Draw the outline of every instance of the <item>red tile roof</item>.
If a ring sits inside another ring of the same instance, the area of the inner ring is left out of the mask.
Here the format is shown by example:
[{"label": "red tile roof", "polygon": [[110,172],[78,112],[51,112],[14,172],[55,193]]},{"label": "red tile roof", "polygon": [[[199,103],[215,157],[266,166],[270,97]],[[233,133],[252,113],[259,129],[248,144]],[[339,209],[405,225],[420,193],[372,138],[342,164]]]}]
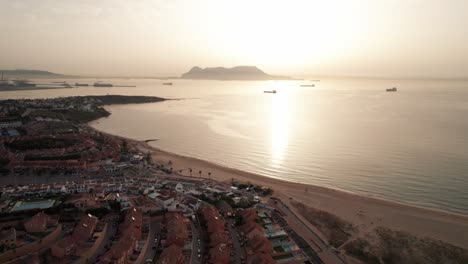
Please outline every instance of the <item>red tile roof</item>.
[{"label": "red tile roof", "polygon": [[94,216],[93,216],[86,215],[82,217],[80,221],[75,228],[72,234],[73,239],[77,242],[82,242],[87,240],[91,237],[98,222],[98,219]]},{"label": "red tile roof", "polygon": [[276,263],[272,257],[272,256],[268,254],[261,253],[259,254],[255,254],[249,257],[248,256],[247,263],[250,264],[274,264]]},{"label": "red tile roof", "polygon": [[229,264],[230,262],[230,257],[231,249],[228,245],[224,244],[219,244],[219,245],[210,249],[209,253],[210,257],[210,261],[209,262],[213,264]]},{"label": "red tile roof", "polygon": [[240,213],[245,222],[254,221],[258,218],[258,215],[255,208],[247,208],[249,209],[242,210]]},{"label": "red tile roof", "polygon": [[25,222],[24,225],[27,232],[43,232],[45,231],[47,226],[47,222],[49,221],[49,216],[42,211],[41,211]]},{"label": "red tile roof", "polygon": [[166,214],[167,241],[169,245],[173,244],[177,244],[179,246],[183,246],[188,238],[189,237],[186,219],[181,213],[177,212],[170,212]]},{"label": "red tile roof", "polygon": [[182,248],[174,244],[164,249],[164,250],[159,258],[157,263],[160,264],[183,264],[184,262],[184,257],[182,253]]},{"label": "red tile roof", "polygon": [[257,253],[261,253],[272,254],[273,252],[273,248],[271,243],[266,237],[262,236],[255,236],[250,239],[249,239],[248,243],[249,249],[253,252]]}]

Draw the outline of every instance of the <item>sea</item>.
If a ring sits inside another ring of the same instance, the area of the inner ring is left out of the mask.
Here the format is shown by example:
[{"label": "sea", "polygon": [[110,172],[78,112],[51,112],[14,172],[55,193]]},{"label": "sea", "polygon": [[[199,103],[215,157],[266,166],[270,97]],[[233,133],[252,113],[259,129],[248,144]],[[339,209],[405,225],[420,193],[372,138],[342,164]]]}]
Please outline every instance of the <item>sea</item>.
[{"label": "sea", "polygon": [[[137,87],[96,88],[92,87],[0,92],[0,99],[17,98],[49,98],[65,96],[118,94],[125,95],[148,95],[174,99],[159,103],[106,106],[113,115],[92,122],[93,127],[106,132],[136,139],[158,139],[150,143],[156,147],[177,154],[199,158],[222,165],[288,181],[311,184],[402,203],[468,215],[468,81],[372,79],[333,79],[282,81],[237,81],[173,80],[119,78],[101,80],[116,85],[133,85]],[[59,81],[87,83],[92,84],[96,79],[65,79]],[[390,87],[398,87],[398,92],[385,92]],[[314,84],[314,87],[302,87],[303,84]],[[171,81],[174,85],[162,85]],[[264,93],[274,90],[278,93]],[[43,83],[49,80],[39,80]]]}]

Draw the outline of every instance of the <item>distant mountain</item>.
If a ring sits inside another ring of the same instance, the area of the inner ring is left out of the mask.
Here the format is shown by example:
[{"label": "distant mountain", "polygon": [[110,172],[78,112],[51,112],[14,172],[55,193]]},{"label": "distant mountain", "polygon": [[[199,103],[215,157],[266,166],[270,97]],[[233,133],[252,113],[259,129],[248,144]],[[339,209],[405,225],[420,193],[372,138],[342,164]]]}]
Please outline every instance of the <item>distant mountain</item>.
[{"label": "distant mountain", "polygon": [[218,80],[273,80],[290,79],[289,77],[269,75],[258,68],[254,66],[238,66],[230,68],[221,67],[207,68],[202,68],[195,66],[190,69],[187,73],[182,74],[181,79],[195,79]]},{"label": "distant mountain", "polygon": [[0,70],[0,76],[3,72],[4,78],[62,78],[67,77],[67,76],[60,74],[53,73],[48,71],[36,70],[17,69],[15,70]]}]

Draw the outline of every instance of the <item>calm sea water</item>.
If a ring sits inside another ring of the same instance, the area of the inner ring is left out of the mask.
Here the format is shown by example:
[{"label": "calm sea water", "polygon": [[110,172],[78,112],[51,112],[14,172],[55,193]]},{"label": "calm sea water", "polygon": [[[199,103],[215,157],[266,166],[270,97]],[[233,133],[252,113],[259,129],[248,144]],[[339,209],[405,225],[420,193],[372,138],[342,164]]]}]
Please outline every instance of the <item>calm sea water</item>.
[{"label": "calm sea water", "polygon": [[[112,116],[93,123],[96,128],[108,132],[138,139],[160,139],[154,145],[162,149],[184,155],[196,157],[231,167],[290,181],[319,185],[410,204],[468,214],[468,82],[377,80],[322,80],[316,83],[316,87],[300,87],[305,81],[234,82],[173,80],[174,86],[163,86],[162,81],[149,79],[114,79],[109,81],[115,84],[137,85],[137,88],[87,88],[9,92],[0,92],[0,98],[39,98],[76,95],[107,94],[148,95],[182,99],[153,104],[109,106]],[[394,86],[399,88],[398,93],[386,93],[385,89]],[[276,89],[278,94],[266,94],[262,91]],[[95,80],[79,80],[91,83]]]}]

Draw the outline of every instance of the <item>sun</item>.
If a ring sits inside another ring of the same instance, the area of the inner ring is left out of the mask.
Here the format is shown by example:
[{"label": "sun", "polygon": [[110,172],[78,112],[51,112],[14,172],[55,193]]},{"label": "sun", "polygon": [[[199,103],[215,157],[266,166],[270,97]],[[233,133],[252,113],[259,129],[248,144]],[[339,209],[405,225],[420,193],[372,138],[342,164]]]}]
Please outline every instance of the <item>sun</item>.
[{"label": "sun", "polygon": [[262,65],[302,66],[306,65],[327,63],[337,58],[339,54],[343,53],[343,49],[352,49],[354,41],[358,34],[354,34],[352,24],[354,20],[350,16],[351,10],[346,8],[346,0],[337,5],[336,1],[261,1],[238,1],[234,4],[226,1],[222,9],[229,12],[220,12],[223,18],[219,13],[216,37],[222,39],[223,46],[219,47],[226,54],[231,54],[241,61],[252,61]]}]

